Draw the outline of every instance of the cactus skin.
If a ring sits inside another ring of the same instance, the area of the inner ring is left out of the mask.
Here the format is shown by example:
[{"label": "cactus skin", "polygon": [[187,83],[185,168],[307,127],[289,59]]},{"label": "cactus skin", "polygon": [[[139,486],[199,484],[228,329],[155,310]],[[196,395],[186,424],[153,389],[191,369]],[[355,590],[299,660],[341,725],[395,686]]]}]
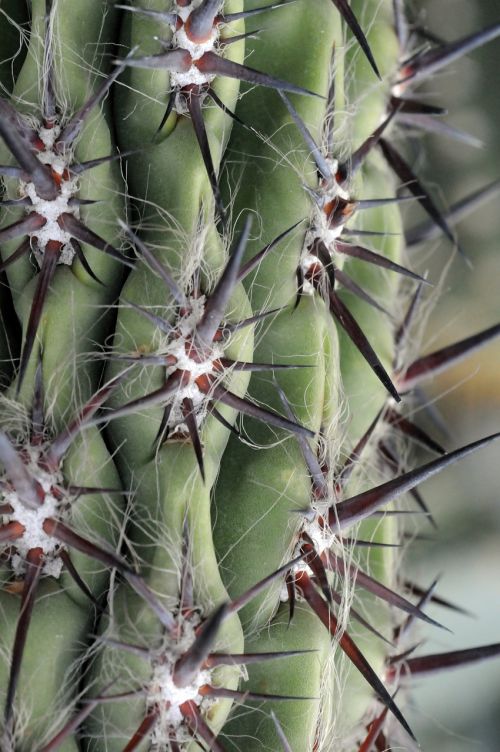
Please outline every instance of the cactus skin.
[{"label": "cactus skin", "polygon": [[[433,622],[424,611],[434,592],[402,589],[395,550],[379,544],[398,541],[397,499],[407,493],[426,511],[416,486],[427,478],[499,437],[499,433],[448,454],[405,415],[414,388],[500,334],[498,325],[441,351],[418,358],[408,347],[411,319],[425,283],[407,267],[397,189],[403,183],[446,236],[451,227],[399,151],[401,127],[428,112],[412,99],[413,81],[500,34],[500,24],[460,44],[407,59],[420,45],[407,39],[400,0],[300,0],[276,3],[269,0],[134,0],[127,7],[94,0],[36,0],[0,6],[0,169],[3,181],[0,247],[8,292],[1,304],[2,319],[16,314],[20,326],[1,326],[0,473],[0,701],[4,707],[1,752],[117,752],[179,750],[358,750],[413,747],[399,684],[409,676],[499,655],[499,644],[434,656],[406,656],[408,630],[416,619]],[[410,471],[398,457],[408,436],[437,456]],[[61,187],[88,160],[103,160],[80,171],[72,198],[85,201],[76,210],[55,206]],[[38,142],[60,126],[60,147]],[[40,197],[50,204],[58,226],[43,218]],[[72,248],[62,230],[81,245],[76,257],[63,261]],[[68,170],[41,166],[47,152]],[[32,242],[9,261],[28,232]],[[33,225],[15,230],[27,216]]]}]

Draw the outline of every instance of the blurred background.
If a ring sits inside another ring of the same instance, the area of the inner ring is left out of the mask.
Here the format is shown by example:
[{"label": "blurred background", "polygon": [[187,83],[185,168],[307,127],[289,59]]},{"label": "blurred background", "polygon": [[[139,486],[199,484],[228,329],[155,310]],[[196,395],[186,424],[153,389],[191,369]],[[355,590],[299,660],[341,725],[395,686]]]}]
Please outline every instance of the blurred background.
[{"label": "blurred background", "polygon": [[[434,536],[434,541],[416,543],[406,563],[412,578],[426,587],[440,574],[438,593],[471,610],[476,618],[469,618],[433,607],[428,612],[453,630],[452,635],[436,630],[422,630],[419,636],[426,641],[419,653],[450,651],[500,641],[500,446],[496,444],[421,487],[440,528],[436,535],[422,522],[419,529]],[[445,208],[479,187],[500,177],[500,40],[496,40],[447,68],[426,87],[426,100],[450,107],[445,121],[480,138],[485,146],[479,149],[437,136],[425,138],[425,159],[420,164],[415,151],[419,174]],[[500,748],[500,657],[496,660],[418,680],[407,716],[426,752],[498,752]],[[425,353],[474,333],[500,321],[500,193],[494,198],[457,226],[461,246],[473,264],[472,271],[460,257],[455,257],[443,285],[441,297],[426,326]],[[448,426],[449,437],[440,436],[449,449],[500,430],[500,340],[496,341],[434,381],[425,391],[436,403]],[[413,0],[412,9],[429,30],[449,41],[500,21],[500,0]],[[416,271],[428,270],[433,281],[454,253],[450,242],[435,242],[412,251],[411,262]],[[412,220],[421,221],[423,216],[417,209]],[[436,435],[436,427],[426,424]]]}]

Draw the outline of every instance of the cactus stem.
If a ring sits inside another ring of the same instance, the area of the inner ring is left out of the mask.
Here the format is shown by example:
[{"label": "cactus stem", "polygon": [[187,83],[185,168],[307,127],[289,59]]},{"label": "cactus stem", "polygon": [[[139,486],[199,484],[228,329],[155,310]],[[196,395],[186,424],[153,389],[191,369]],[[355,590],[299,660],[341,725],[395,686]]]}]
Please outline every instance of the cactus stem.
[{"label": "cactus stem", "polygon": [[419,608],[413,605],[412,603],[373,578],[356,566],[347,564],[342,558],[336,555],[331,551],[325,551],[322,555],[323,560],[328,567],[342,575],[344,577],[348,576],[356,582],[360,587],[365,589],[377,597],[382,599],[391,605],[412,615],[436,627],[450,631],[437,621],[429,617]]},{"label": "cactus stem", "polygon": [[397,390],[359,325],[348,309],[335,292],[331,290],[329,294],[329,304],[331,313],[346,332],[360,353],[368,363],[378,378],[396,402],[400,402],[401,398]]},{"label": "cactus stem", "polygon": [[339,182],[344,183],[355,175],[364,163],[369,154],[378,143],[383,134],[394,117],[397,111],[392,109],[383,121],[350,156],[347,161],[339,164],[336,178]]},{"label": "cactus stem", "polygon": [[347,0],[331,0],[357,40],[376,76],[381,80],[381,76],[368,42]]},{"label": "cactus stem", "polygon": [[296,583],[308,603],[331,634],[339,640],[339,645],[353,664],[360,672],[382,701],[390,710],[410,736],[415,739],[412,731],[401,712],[390,696],[387,690],[366,659],[347,632],[338,635],[338,621],[325,602],[317,592],[307,573],[303,569],[299,574]]},{"label": "cactus stem", "polygon": [[26,372],[26,371],[35,341],[45,302],[55,271],[56,267],[62,248],[61,242],[54,240],[49,240],[45,246],[42,261],[31,308],[20,360],[16,390],[18,395]]},{"label": "cactus stem", "polygon": [[215,202],[216,208],[222,222],[226,223],[225,212],[222,203],[222,199],[212,158],[202,112],[201,99],[201,87],[197,86],[192,88],[184,97],[198,143],[200,151],[211,186]]},{"label": "cactus stem", "polygon": [[37,588],[43,569],[43,550],[39,548],[33,548],[27,554],[27,565],[21,598],[20,614],[17,622],[13,647],[8,685],[7,689],[4,713],[4,733],[7,738],[12,737],[12,727],[15,695],[25,646],[34,605]]},{"label": "cactus stem", "polygon": [[315,650],[296,650],[294,651],[278,651],[265,653],[231,654],[211,653],[208,657],[205,663],[207,667],[214,667],[224,665],[249,665],[256,663],[282,659],[287,659],[291,657],[316,652]]},{"label": "cactus stem", "polygon": [[[219,40],[219,26],[234,20],[282,6],[285,2],[253,11],[219,16],[217,10],[221,3],[204,0],[198,6],[185,10],[183,4],[177,3],[178,14],[160,14],[161,21],[167,20],[173,30],[175,47],[156,55],[134,58],[131,52],[125,59],[115,61],[121,70],[125,67],[164,69],[171,73],[172,87],[167,106],[158,129],[160,132],[174,107],[180,116],[186,112],[190,115],[200,151],[210,183],[219,217],[225,224],[225,215],[220,191],[203,118],[202,107],[203,101],[208,94],[217,105],[234,119],[240,120],[235,114],[229,111],[209,85],[217,75],[281,91],[323,98],[319,94],[221,56],[221,52],[228,43],[249,36],[243,34],[233,39]],[[157,14],[137,9],[133,10],[151,15]],[[120,74],[115,72],[113,78]]]},{"label": "cactus stem", "polygon": [[80,726],[83,722],[93,711],[99,704],[100,698],[86,700],[82,707],[63,727],[50,741],[41,748],[39,752],[55,752]]},{"label": "cactus stem", "polygon": [[293,752],[278,719],[273,711],[271,711],[271,716],[275,726],[278,737],[282,746],[283,752]]},{"label": "cactus stem", "polygon": [[71,577],[80,590],[94,605],[98,612],[102,613],[104,609],[95,598],[85,582],[78,572],[69,554],[66,550],[61,550],[59,554],[60,557]]}]

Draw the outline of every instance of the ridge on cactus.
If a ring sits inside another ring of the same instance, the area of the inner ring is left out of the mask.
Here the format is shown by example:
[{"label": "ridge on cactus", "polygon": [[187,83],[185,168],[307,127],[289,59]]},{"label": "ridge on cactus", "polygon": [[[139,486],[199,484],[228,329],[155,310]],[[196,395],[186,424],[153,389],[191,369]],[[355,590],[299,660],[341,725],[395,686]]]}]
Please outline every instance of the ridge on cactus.
[{"label": "ridge on cactus", "polygon": [[[221,384],[226,372],[236,371],[257,372],[306,367],[302,365],[265,363],[248,363],[230,359],[225,354],[225,341],[233,332],[254,324],[255,316],[228,324],[223,321],[226,308],[234,288],[274,247],[278,239],[273,241],[240,268],[251,226],[249,217],[239,241],[213,291],[207,296],[193,282],[193,288],[186,295],[178,286],[169,273],[154,257],[144,244],[128,229],[128,234],[133,238],[153,271],[157,272],[175,299],[179,309],[176,325],[132,303],[133,308],[152,323],[161,332],[162,338],[156,353],[124,355],[115,355],[117,359],[137,363],[166,366],[166,377],[164,385],[152,392],[105,414],[103,419],[107,420],[131,414],[144,407],[166,402],[156,444],[161,446],[170,436],[188,434],[192,443],[201,475],[204,480],[203,451],[199,429],[208,411],[223,425],[228,425],[215,405],[220,402],[236,409],[242,413],[291,431],[308,435],[309,431],[296,422],[239,397]],[[260,319],[276,312],[272,310],[255,314]]]},{"label": "ridge on cactus", "polygon": [[[411,537],[414,547],[424,535],[408,533],[404,521],[421,519],[440,535],[431,503],[419,489],[425,481],[500,439],[500,429],[455,449],[412,414],[427,382],[500,336],[498,322],[438,349],[415,352],[414,333],[426,292],[437,282],[404,253],[443,235],[464,256],[454,229],[459,220],[499,193],[498,179],[444,208],[419,175],[402,137],[433,131],[473,146],[478,139],[439,120],[446,111],[419,88],[448,65],[500,36],[500,22],[448,43],[413,22],[404,0],[131,0],[125,4],[88,0],[5,0],[0,9],[0,361],[3,367],[0,400],[0,752],[369,752],[417,745],[408,708],[413,678],[500,657],[500,643],[431,652],[420,650],[418,624],[448,630],[426,610],[430,604],[463,615],[467,611],[405,569],[400,550]],[[408,202],[427,215],[427,220],[405,228],[403,209]],[[415,443],[429,456],[418,464],[405,460]]]},{"label": "ridge on cactus", "polygon": [[20,167],[0,166],[0,173],[17,178],[20,198],[1,202],[5,205],[26,207],[27,216],[0,230],[0,242],[26,236],[18,247],[0,266],[0,272],[25,255],[33,253],[40,270],[36,292],[34,296],[19,368],[18,384],[20,388],[33,346],[45,301],[57,264],[71,265],[76,256],[93,279],[102,284],[87,261],[81,243],[86,243],[128,265],[127,259],[117,250],[89,228],[79,218],[79,206],[92,203],[92,199],[78,197],[78,175],[116,157],[113,155],[79,163],[74,162],[74,144],[87,117],[106,95],[122,69],[118,68],[105,81],[98,90],[66,123],[62,124],[55,99],[53,66],[49,64],[42,100],[41,122],[35,127],[30,127],[7,101],[0,101],[0,133]]},{"label": "ridge on cactus", "polygon": [[[202,158],[206,168],[219,214],[224,219],[224,211],[202,112],[203,101],[208,97],[225,113],[237,120],[237,116],[229,110],[211,85],[216,76],[223,76],[283,91],[315,96],[314,92],[225,58],[221,53],[231,44],[244,39],[245,35],[228,36],[223,33],[227,24],[244,19],[268,8],[255,9],[251,11],[225,14],[220,12],[222,7],[221,0],[204,0],[197,5],[179,0],[171,13],[153,12],[153,16],[169,24],[173,34],[171,42],[162,40],[163,52],[157,55],[138,58],[131,58],[118,64],[152,69],[163,68],[169,72],[171,89],[166,110],[157,130],[162,130],[172,111],[180,115],[190,116]],[[119,6],[126,10],[152,15],[147,9]],[[286,4],[288,0],[269,6],[275,10]]]}]

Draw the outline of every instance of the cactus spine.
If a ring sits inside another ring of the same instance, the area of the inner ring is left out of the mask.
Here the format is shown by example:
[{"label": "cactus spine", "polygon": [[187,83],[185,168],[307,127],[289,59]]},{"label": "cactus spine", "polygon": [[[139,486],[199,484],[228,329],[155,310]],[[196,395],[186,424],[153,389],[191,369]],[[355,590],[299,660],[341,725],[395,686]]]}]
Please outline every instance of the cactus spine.
[{"label": "cactus spine", "polygon": [[[411,353],[411,327],[429,281],[410,270],[400,205],[411,197],[455,246],[452,224],[468,202],[445,218],[399,146],[404,127],[430,128],[439,109],[426,103],[415,87],[449,62],[500,35],[500,24],[456,42],[422,44],[421,30],[406,19],[402,1],[341,0],[143,0],[122,6],[100,0],[33,0],[0,6],[3,53],[0,68],[0,169],[3,185],[0,239],[6,288],[0,331],[4,390],[0,405],[0,542],[2,554],[0,695],[4,709],[1,746],[5,752],[177,750],[370,750],[414,743],[399,690],[411,675],[498,655],[499,644],[435,656],[412,656],[406,634],[416,619],[441,627],[424,610],[434,591],[403,586],[394,547],[401,534],[398,500],[406,494],[433,520],[417,488],[421,482],[500,437],[498,433],[456,450],[444,449],[404,413],[419,384],[500,334],[499,324],[428,356]],[[421,444],[434,457],[415,469],[406,468],[399,457],[405,438]],[[411,236],[413,246],[433,233],[426,224]]]}]

